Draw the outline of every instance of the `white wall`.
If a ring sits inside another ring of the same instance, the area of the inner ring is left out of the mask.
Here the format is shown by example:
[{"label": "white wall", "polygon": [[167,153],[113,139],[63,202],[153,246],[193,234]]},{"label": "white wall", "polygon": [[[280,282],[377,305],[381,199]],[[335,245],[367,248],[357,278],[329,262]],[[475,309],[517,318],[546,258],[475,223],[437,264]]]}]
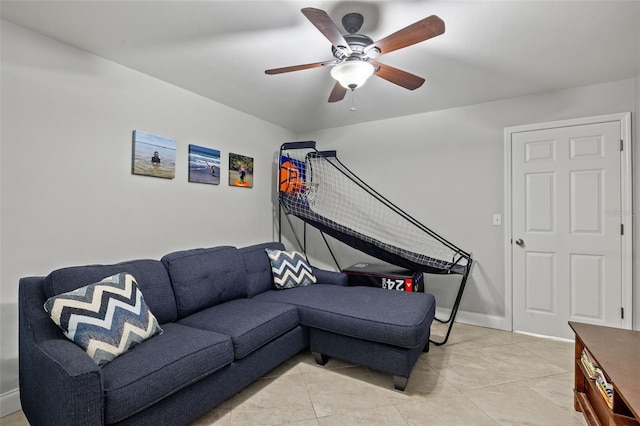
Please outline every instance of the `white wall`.
[{"label": "white wall", "polygon": [[[531,96],[515,98],[465,107],[307,133],[297,135],[300,140],[316,140],[320,149],[336,149],[342,162],[367,183],[424,224],[463,249],[473,253],[475,264],[463,298],[459,319],[474,323],[510,329],[510,323],[505,322],[504,228],[492,225],[493,213],[503,213],[504,186],[504,127],[629,111],[636,109],[636,91],[634,79],[589,86]],[[450,308],[459,280],[428,276],[427,288],[435,294],[440,307]],[[336,242],[332,245],[348,265],[363,257]],[[332,263],[316,237],[310,247],[320,263]]]},{"label": "white wall", "polygon": [[634,278],[634,329],[640,330],[640,269],[640,263],[638,250],[640,250],[640,222],[638,213],[640,210],[640,153],[638,147],[638,143],[640,136],[640,121],[637,116],[640,114],[640,72],[635,79],[635,114],[632,114],[632,137],[634,150],[632,154],[634,159],[633,163],[634,185],[634,206],[633,210],[634,214],[634,232],[635,236],[634,243],[634,270],[633,274]]},{"label": "white wall", "polygon": [[[0,376],[0,416],[14,410],[17,402],[17,287],[20,276],[45,275],[55,268],[88,263],[108,263],[137,258],[158,258],[173,250],[228,244],[239,246],[273,239],[275,235],[272,202],[274,159],[281,142],[293,139],[291,132],[150,77],[2,21],[1,138],[0,283],[1,323]],[[230,187],[224,173],[220,186],[187,183],[187,144],[196,144],[221,150],[222,170],[227,168],[229,151],[254,157],[255,174],[253,189]],[[132,132],[135,128],[172,138],[177,140],[176,178],[171,180],[131,175]]]}]

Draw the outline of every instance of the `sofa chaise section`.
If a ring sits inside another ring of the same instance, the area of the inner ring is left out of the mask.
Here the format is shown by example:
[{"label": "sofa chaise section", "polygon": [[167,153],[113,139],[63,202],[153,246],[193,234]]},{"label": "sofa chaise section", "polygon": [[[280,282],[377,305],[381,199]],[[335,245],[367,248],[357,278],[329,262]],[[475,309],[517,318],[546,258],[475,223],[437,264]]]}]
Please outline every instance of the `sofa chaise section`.
[{"label": "sofa chaise section", "polygon": [[[314,269],[319,284],[282,290],[276,290],[266,285],[247,295],[255,300],[280,303],[297,306],[301,324],[310,328],[310,347],[318,363],[323,365],[330,356],[392,374],[396,389],[404,390],[411,371],[421,353],[429,350],[430,327],[435,314],[435,299],[432,294],[397,292],[368,287],[348,287],[346,274]],[[239,250],[246,264],[252,272],[256,282],[263,283],[269,280],[271,272],[269,260],[261,253],[265,249],[284,250],[280,243],[268,243]]]},{"label": "sofa chaise section", "polygon": [[325,364],[329,356],[382,371],[393,375],[396,389],[404,390],[411,371],[421,353],[428,350],[431,324],[435,314],[435,299],[431,294],[398,292],[369,287],[340,287],[319,284],[313,286],[290,289],[286,291],[271,290],[257,295],[255,299],[292,304],[298,307],[301,324],[310,327],[310,348],[319,364]]}]

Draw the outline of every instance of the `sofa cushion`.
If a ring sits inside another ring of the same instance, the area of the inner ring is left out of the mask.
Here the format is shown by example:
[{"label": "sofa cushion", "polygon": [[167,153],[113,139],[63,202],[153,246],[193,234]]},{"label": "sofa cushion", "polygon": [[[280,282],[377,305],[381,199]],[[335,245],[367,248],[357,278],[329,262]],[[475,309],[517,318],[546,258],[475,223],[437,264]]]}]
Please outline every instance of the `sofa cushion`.
[{"label": "sofa cushion", "polygon": [[315,283],[316,279],[306,257],[303,253],[296,251],[289,251],[265,249],[270,260],[274,286],[278,289],[285,289],[310,285]]},{"label": "sofa cushion", "polygon": [[155,317],[148,308],[133,276],[124,272],[106,278],[99,282],[52,297],[45,302],[44,307],[52,319],[63,331],[66,337],[85,350],[96,364],[104,365],[146,339],[163,332]]},{"label": "sofa cushion", "polygon": [[245,247],[238,250],[243,259],[247,275],[247,297],[251,297],[273,288],[273,279],[271,269],[271,264],[268,257],[265,252],[265,249],[281,250],[285,249],[284,245],[278,242],[269,242]]},{"label": "sofa cushion", "polygon": [[115,264],[79,266],[63,268],[53,271],[46,277],[44,285],[45,294],[47,298],[79,288],[99,281],[106,277],[124,272],[128,273],[135,277],[138,285],[144,296],[145,302],[161,324],[174,321],[176,317],[176,306],[174,296],[169,277],[165,268],[159,260],[134,260]]},{"label": "sofa cushion", "polygon": [[229,337],[210,331],[188,327],[180,324],[171,323],[163,325],[164,333],[144,342],[106,365],[102,368],[103,376],[105,404],[105,424],[116,423],[152,405],[170,395],[209,375],[231,363],[233,359],[232,341]]},{"label": "sofa cushion", "polygon": [[201,311],[179,320],[179,324],[213,331],[230,336],[233,342],[235,358],[242,359],[268,342],[284,334],[297,326],[299,321],[297,308],[292,305],[260,301],[253,299],[237,299]]},{"label": "sofa cushion", "polygon": [[430,326],[435,313],[435,299],[432,294],[399,292],[370,287],[348,287],[320,284],[310,286],[293,288],[286,291],[272,290],[257,295],[254,299],[267,301],[289,303],[298,306],[301,324],[344,335],[409,348],[424,345],[428,339]]},{"label": "sofa cushion", "polygon": [[229,246],[222,246],[212,248],[191,250],[175,252],[164,256],[161,260],[168,272],[173,286],[179,319],[201,310],[233,299],[247,297],[246,276],[244,264],[236,248]]}]

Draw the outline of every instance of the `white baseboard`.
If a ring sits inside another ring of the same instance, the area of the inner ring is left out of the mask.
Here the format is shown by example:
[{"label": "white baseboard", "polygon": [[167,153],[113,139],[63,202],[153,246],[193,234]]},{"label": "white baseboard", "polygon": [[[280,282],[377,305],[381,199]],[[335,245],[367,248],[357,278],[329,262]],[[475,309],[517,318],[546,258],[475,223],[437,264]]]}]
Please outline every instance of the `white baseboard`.
[{"label": "white baseboard", "polygon": [[19,388],[0,395],[0,418],[6,416],[15,412],[21,410],[21,405],[20,401]]},{"label": "white baseboard", "polygon": [[520,331],[514,330],[514,333],[516,333],[534,337],[565,342],[573,342],[576,340],[574,339],[570,339],[552,336],[538,334]]},{"label": "white baseboard", "polygon": [[[511,331],[511,328],[507,326],[507,322],[505,318],[500,316],[470,312],[459,310],[454,321],[458,322],[473,325],[491,328],[508,331]],[[444,320],[448,319],[452,309],[446,308],[436,308],[436,317],[439,319]]]}]

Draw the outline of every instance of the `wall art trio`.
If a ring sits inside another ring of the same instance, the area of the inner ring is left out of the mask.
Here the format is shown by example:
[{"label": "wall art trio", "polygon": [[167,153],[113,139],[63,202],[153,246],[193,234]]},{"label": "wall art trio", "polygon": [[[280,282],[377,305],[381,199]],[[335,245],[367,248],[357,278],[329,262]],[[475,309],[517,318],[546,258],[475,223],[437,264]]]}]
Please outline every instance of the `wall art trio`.
[{"label": "wall art trio", "polygon": [[[173,139],[138,130],[133,130],[132,174],[169,179],[175,179],[176,155],[176,141]],[[219,150],[191,144],[188,147],[188,182],[219,185],[221,177],[221,156]],[[234,153],[229,153],[228,170],[228,182],[230,186],[244,187],[249,188],[253,187],[253,179],[254,159],[250,157]]]}]

